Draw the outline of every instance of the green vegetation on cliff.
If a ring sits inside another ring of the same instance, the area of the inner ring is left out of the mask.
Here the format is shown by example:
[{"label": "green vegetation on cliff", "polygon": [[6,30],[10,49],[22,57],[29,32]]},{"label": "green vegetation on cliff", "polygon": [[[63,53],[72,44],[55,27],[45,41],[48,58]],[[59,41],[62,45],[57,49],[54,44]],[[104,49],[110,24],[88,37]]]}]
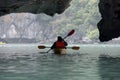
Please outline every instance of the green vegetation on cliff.
[{"label": "green vegetation on cliff", "polygon": [[97,24],[99,21],[101,17],[100,16],[98,6],[98,0],[72,0],[71,5],[64,13],[58,15],[57,13],[55,16],[51,17],[47,15],[43,14],[36,14],[38,15],[30,14],[26,13],[28,14],[23,13],[19,14],[12,14],[1,17],[0,22],[0,37],[3,38],[35,38],[39,43],[39,41],[44,43],[52,41],[54,41],[58,35],[65,36],[65,35],[69,30],[74,29],[76,30],[74,36],[71,36],[73,37],[68,40],[71,40],[73,42],[78,43],[82,41],[83,39],[87,38],[93,40],[98,40],[99,33],[97,28]]},{"label": "green vegetation on cliff", "polygon": [[76,29],[77,32],[78,30],[77,35],[79,35],[79,38],[86,37],[90,38],[91,39],[98,39],[99,33],[97,29],[97,24],[99,21],[101,17],[100,16],[98,6],[98,0],[73,0],[71,3],[71,5],[63,14],[59,15],[57,15],[51,19],[49,19],[49,23],[51,26],[55,26],[55,29],[58,33],[63,34],[65,34],[63,33],[70,29]]}]

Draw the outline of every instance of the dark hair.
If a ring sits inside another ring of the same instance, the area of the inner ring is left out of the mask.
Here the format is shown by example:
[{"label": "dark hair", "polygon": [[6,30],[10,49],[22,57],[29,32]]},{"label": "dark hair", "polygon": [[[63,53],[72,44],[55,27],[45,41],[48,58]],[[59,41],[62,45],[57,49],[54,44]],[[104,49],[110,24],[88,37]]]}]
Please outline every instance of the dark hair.
[{"label": "dark hair", "polygon": [[63,41],[63,40],[61,36],[58,36],[58,41]]}]

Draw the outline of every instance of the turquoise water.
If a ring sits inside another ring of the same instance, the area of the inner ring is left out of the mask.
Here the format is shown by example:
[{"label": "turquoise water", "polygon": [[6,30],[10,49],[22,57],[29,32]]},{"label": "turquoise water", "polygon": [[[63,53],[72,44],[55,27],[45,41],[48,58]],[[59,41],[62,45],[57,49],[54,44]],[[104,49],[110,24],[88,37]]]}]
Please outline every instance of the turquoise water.
[{"label": "turquoise water", "polygon": [[45,52],[49,49],[38,49],[37,46],[39,44],[7,44],[3,45],[0,45],[0,80],[119,80],[120,78],[120,49],[120,45],[105,45],[99,44],[101,45],[96,44],[92,45],[84,45],[82,44],[77,46],[80,46],[80,50],[76,50],[68,49],[68,50],[66,55],[56,55],[51,53],[53,52],[47,53],[42,53],[40,52]]}]

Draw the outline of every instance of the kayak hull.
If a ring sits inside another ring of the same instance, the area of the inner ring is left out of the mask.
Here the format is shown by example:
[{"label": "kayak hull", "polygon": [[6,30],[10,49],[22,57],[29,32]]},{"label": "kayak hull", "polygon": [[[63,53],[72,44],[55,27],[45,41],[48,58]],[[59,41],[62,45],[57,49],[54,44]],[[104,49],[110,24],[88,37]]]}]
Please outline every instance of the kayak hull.
[{"label": "kayak hull", "polygon": [[66,49],[56,48],[58,49],[53,49],[53,52],[56,54],[66,54]]}]

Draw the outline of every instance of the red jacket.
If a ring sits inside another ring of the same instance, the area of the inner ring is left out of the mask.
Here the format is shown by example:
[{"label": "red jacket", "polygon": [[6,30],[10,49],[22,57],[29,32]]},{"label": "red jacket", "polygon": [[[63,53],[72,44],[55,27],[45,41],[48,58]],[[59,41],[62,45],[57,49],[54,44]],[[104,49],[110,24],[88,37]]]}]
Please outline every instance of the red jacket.
[{"label": "red jacket", "polygon": [[68,46],[67,42],[63,41],[56,41],[51,47],[51,49],[58,48],[66,48],[67,44]]},{"label": "red jacket", "polygon": [[63,41],[62,42],[58,41],[56,43],[56,48],[65,48],[65,45]]}]

